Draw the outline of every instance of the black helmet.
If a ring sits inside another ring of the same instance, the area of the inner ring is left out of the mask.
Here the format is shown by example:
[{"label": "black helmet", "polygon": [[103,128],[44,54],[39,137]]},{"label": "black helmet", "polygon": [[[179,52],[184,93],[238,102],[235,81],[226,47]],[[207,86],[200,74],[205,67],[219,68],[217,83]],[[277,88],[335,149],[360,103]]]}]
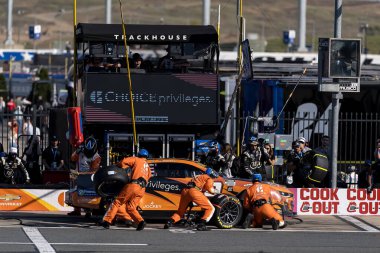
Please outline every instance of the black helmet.
[{"label": "black helmet", "polygon": [[89,137],[85,140],[84,147],[84,152],[85,156],[89,158],[93,156],[94,156],[97,151],[97,143],[94,137]]}]

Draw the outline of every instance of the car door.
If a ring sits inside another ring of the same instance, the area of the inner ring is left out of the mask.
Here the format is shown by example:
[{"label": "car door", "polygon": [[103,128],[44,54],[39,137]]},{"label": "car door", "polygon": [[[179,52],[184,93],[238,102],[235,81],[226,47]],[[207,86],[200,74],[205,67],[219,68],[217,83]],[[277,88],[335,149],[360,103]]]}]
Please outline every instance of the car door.
[{"label": "car door", "polygon": [[182,178],[182,175],[171,169],[170,163],[162,162],[150,162],[149,165],[152,172],[152,176],[149,181],[147,185],[146,192],[140,203],[140,207],[145,211],[162,211],[171,210],[176,211],[178,208],[180,197],[180,193],[185,184],[180,180],[176,180]]}]

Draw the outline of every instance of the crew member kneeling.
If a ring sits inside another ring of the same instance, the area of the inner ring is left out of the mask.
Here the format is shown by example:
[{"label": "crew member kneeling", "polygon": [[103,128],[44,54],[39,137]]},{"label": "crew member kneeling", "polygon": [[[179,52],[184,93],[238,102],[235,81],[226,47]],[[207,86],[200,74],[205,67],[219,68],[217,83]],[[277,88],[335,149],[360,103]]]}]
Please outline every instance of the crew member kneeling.
[{"label": "crew member kneeling", "polygon": [[206,174],[199,175],[192,179],[188,184],[181,192],[181,197],[178,210],[165,225],[164,228],[166,229],[173,226],[173,224],[179,221],[184,215],[188,206],[192,202],[196,203],[203,211],[204,209],[204,214],[201,219],[197,226],[197,230],[202,231],[206,231],[207,229],[206,224],[212,217],[214,213],[215,209],[209,200],[204,194],[206,191],[212,194],[215,194],[214,187],[214,180],[211,178],[216,178],[219,176],[217,172],[210,168],[207,167]]},{"label": "crew member kneeling", "polygon": [[[281,228],[285,227],[285,223],[282,217],[278,214],[274,208],[269,202],[270,196],[271,196],[270,192],[271,190],[269,185],[261,183],[262,179],[261,174],[253,174],[252,179],[253,185],[247,189],[247,193],[244,199],[244,206],[250,213],[247,218],[243,225],[243,228],[248,228],[252,221],[252,226],[256,228],[262,227],[263,223],[265,219],[269,219],[271,222],[273,230],[277,230],[279,226]],[[253,222],[252,219],[252,214],[253,216]]]},{"label": "crew member kneeling", "polygon": [[146,160],[149,154],[147,150],[143,149],[138,152],[138,157],[131,157],[125,158],[120,162],[118,166],[122,168],[132,168],[131,179],[132,179],[130,183],[126,184],[113,202],[108,209],[100,225],[106,228],[110,228],[109,227],[118,211],[118,210],[122,205],[126,204],[126,211],[137,224],[136,230],[143,230],[146,224],[144,220],[137,210],[139,203],[145,192],[145,188],[151,176],[151,171],[149,166]]}]

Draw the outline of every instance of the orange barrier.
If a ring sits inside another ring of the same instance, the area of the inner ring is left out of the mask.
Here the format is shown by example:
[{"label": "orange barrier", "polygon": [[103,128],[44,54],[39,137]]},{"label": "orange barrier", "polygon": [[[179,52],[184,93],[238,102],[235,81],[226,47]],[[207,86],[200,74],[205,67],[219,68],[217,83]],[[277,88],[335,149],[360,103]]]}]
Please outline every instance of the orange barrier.
[{"label": "orange barrier", "polygon": [[65,192],[68,190],[46,189],[0,189],[0,211],[70,211],[74,209],[66,204],[65,203]]}]

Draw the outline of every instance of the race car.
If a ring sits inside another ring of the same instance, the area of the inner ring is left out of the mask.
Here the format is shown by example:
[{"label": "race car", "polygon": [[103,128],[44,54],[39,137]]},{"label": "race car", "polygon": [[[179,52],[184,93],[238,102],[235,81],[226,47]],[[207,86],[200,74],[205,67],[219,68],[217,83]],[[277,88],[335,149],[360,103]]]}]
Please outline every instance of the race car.
[{"label": "race car", "polygon": [[[188,160],[180,159],[175,159],[162,158],[158,159],[147,159],[152,172],[152,176],[146,187],[146,193],[140,203],[142,214],[145,219],[168,219],[178,208],[180,197],[180,192],[194,176],[204,174],[207,168],[203,164]],[[72,206],[98,210],[103,208],[105,198],[115,196],[124,184],[127,172],[115,166],[111,166],[101,170],[97,173],[96,186],[94,183],[91,175],[78,175],[73,178],[70,191],[67,192],[66,199],[66,203]],[[235,178],[229,179],[220,176],[214,180],[214,185],[215,189],[218,194],[215,196],[209,196],[211,202],[215,207],[215,211],[213,219],[215,225],[220,228],[230,228],[238,224],[241,220],[243,216],[243,210],[242,203],[245,191],[253,183],[248,179]],[[291,215],[293,210],[293,193],[285,187],[274,183],[264,182],[270,185],[272,189],[272,205],[283,215]],[[196,207],[192,207],[192,212],[201,212],[200,208]]]}]

